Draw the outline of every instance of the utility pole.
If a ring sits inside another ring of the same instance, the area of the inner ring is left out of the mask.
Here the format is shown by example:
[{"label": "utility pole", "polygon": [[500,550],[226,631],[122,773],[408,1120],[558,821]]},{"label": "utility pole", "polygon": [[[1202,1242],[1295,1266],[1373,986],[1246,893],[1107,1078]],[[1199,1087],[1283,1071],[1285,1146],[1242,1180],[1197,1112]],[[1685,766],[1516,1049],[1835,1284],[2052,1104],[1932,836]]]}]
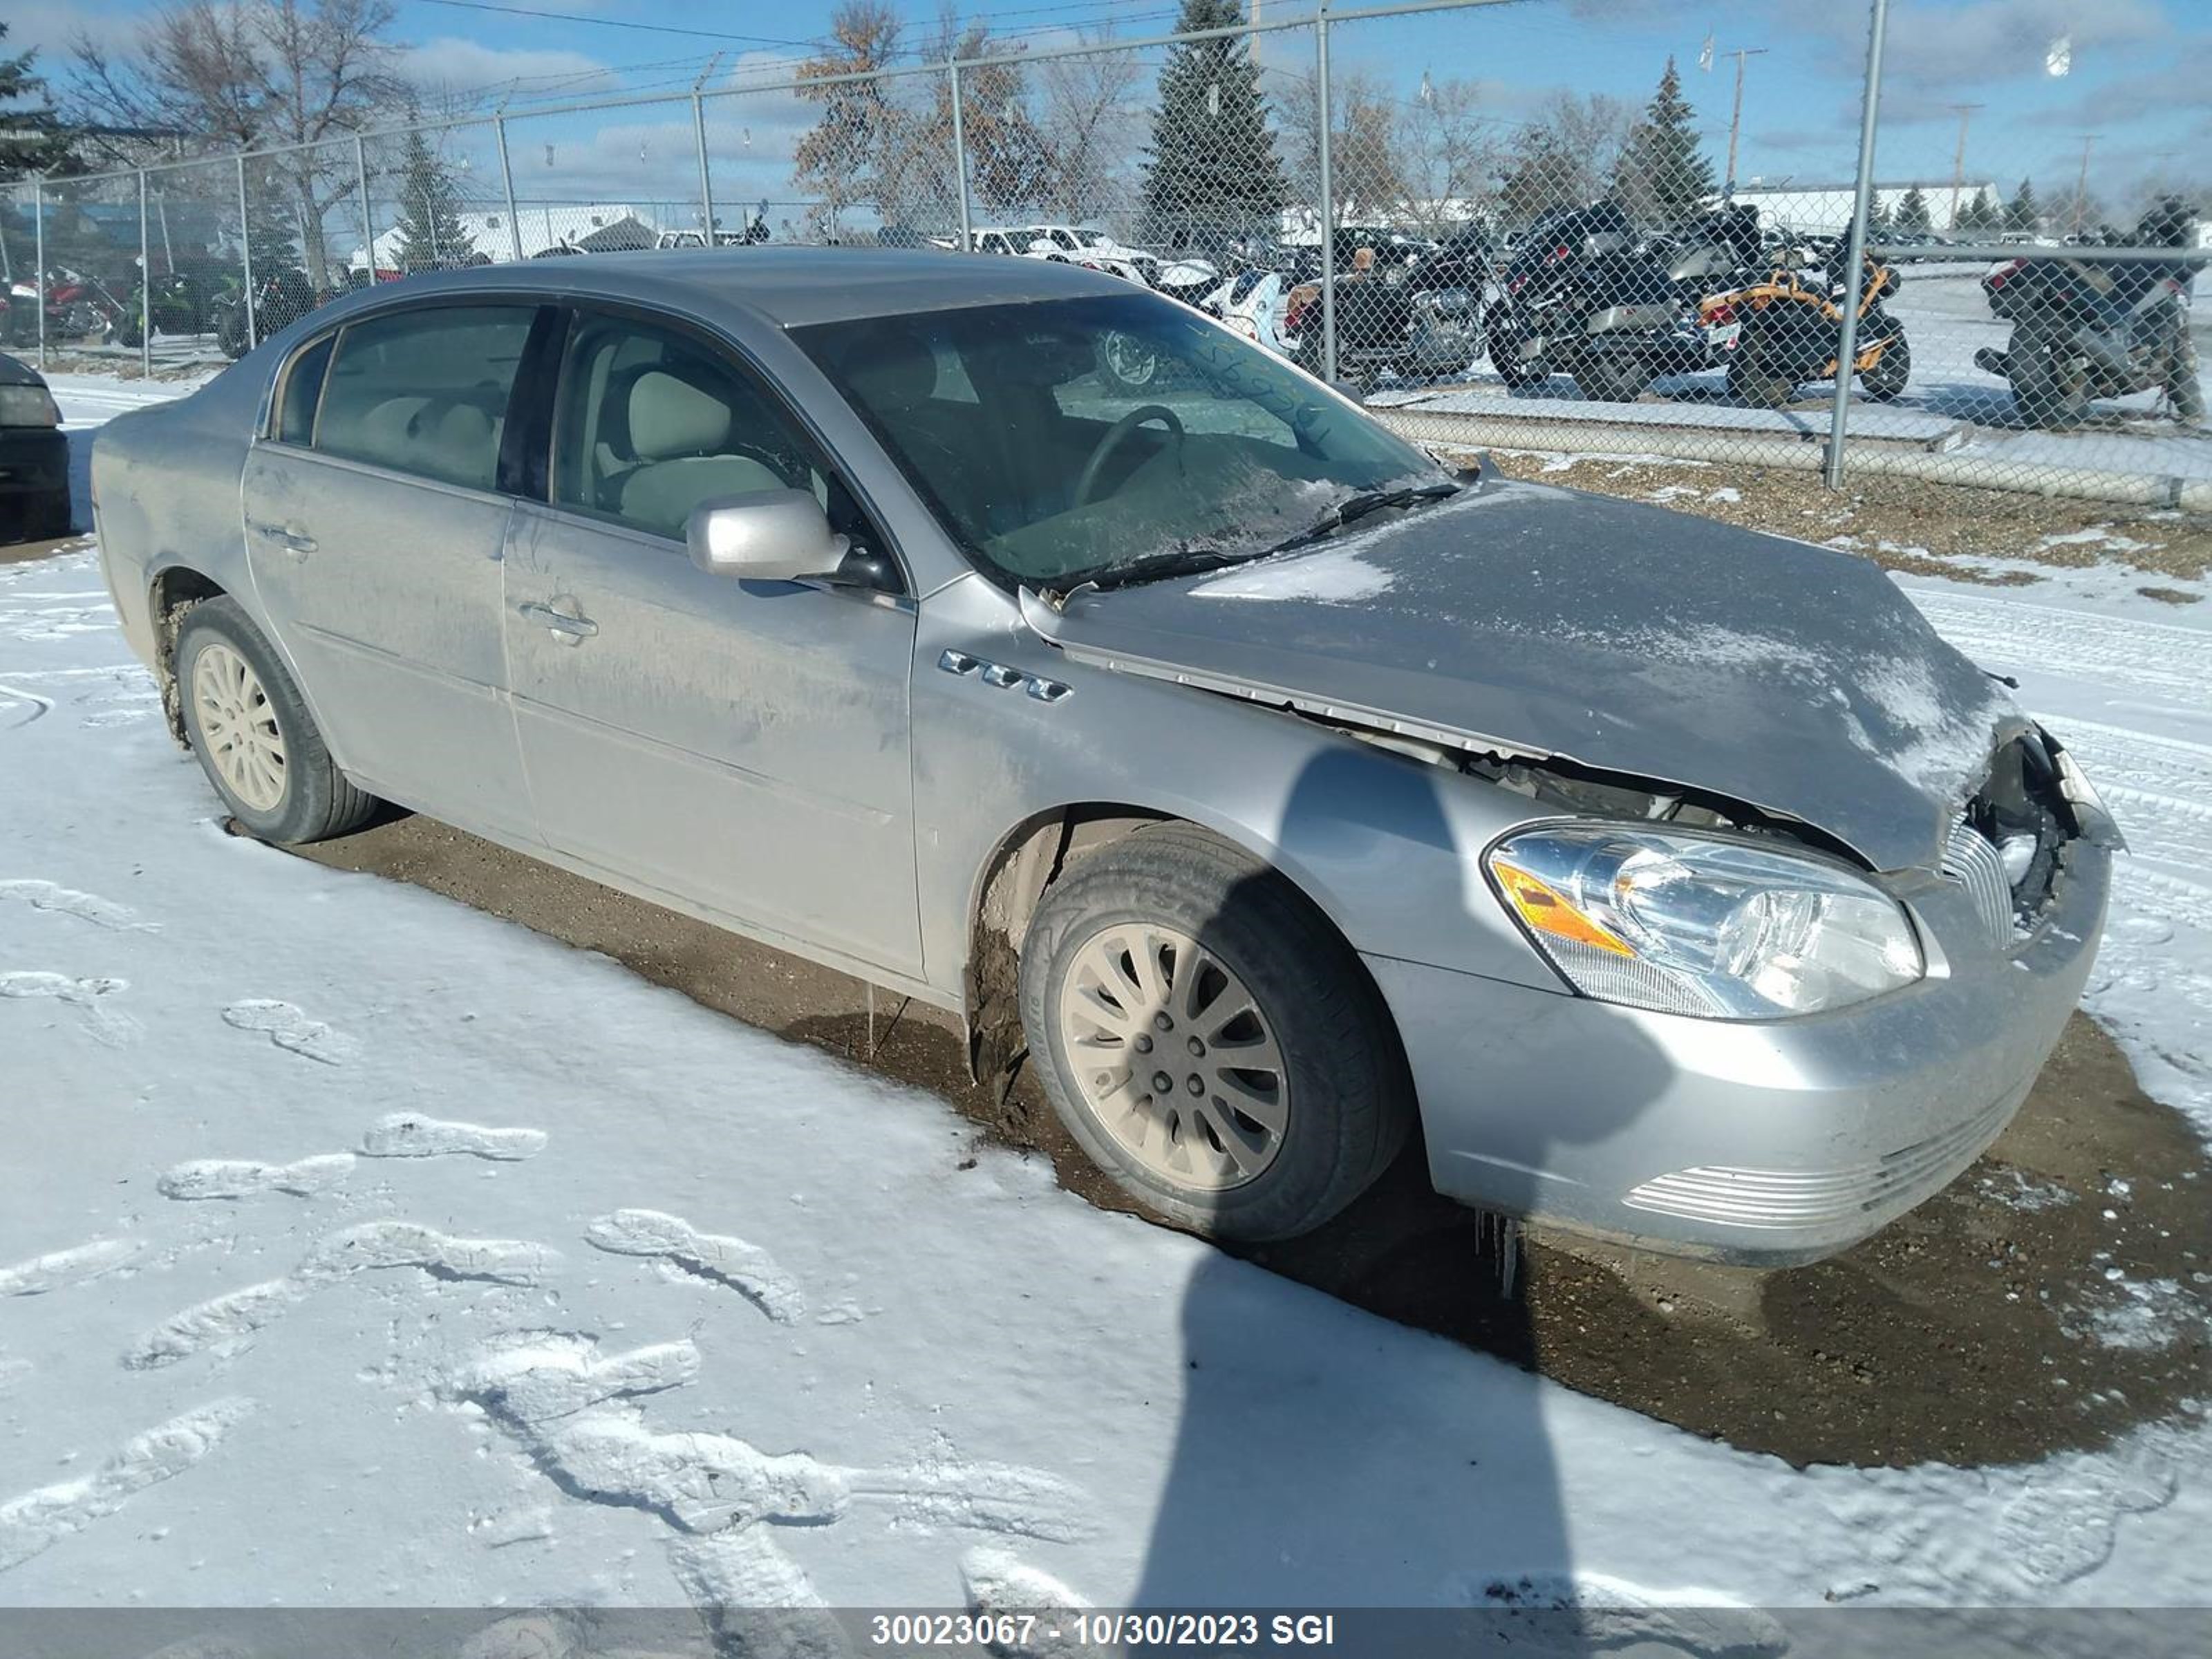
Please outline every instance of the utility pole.
[{"label": "utility pole", "polygon": [[1747,60],[1749,56],[1765,55],[1769,49],[1741,49],[1723,54],[1735,58],[1735,73],[1723,192],[1723,202],[1732,202],[1737,178],[1737,161]]},{"label": "utility pole", "polygon": [[2082,156],[2077,184],[2074,218],[2074,233],[2078,237],[2083,230],[2087,208],[2087,178],[2093,145],[2103,135],[2084,132],[2081,136],[2083,142]]},{"label": "utility pole", "polygon": [[1960,198],[1963,182],[1963,172],[1968,128],[1972,114],[1985,106],[1978,103],[1963,103],[1949,106],[1960,117],[1958,142],[1955,152],[1950,207],[1950,228],[1954,233],[1959,229]]}]

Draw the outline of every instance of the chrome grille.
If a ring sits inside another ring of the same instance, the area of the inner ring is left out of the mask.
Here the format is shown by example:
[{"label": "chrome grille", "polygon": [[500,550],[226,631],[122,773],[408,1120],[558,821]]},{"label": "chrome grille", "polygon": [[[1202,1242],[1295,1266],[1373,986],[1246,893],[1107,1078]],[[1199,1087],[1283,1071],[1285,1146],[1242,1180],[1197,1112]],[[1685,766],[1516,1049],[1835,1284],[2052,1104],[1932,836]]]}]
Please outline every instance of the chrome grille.
[{"label": "chrome grille", "polygon": [[1965,887],[1990,943],[2002,946],[2010,944],[2014,929],[2013,891],[1998,849],[1963,818],[1951,828],[1941,863],[1941,874]]}]

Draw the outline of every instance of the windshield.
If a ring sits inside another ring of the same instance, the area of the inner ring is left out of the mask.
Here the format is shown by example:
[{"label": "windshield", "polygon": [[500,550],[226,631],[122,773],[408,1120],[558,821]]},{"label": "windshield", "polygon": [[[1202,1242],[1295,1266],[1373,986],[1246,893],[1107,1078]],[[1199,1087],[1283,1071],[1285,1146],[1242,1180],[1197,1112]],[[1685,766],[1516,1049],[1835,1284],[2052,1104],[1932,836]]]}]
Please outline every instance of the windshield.
[{"label": "windshield", "polygon": [[1067,586],[1179,553],[1226,557],[1257,556],[1304,532],[1355,495],[1439,483],[1446,475],[1424,454],[1346,406],[1286,362],[1234,337],[1170,300],[1138,294],[963,308],[823,325],[793,331],[793,336],[855,406],[950,534],[984,570],[1003,582]]}]

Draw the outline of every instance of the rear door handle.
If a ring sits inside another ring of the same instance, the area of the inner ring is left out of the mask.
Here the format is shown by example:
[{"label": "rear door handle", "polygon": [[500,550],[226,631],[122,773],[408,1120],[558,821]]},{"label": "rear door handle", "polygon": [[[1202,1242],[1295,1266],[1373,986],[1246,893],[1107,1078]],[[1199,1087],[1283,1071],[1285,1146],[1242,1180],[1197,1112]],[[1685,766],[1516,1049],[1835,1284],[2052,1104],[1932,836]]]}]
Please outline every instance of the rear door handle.
[{"label": "rear door handle", "polygon": [[520,614],[549,629],[561,642],[573,645],[599,632],[597,624],[589,619],[559,609],[554,605],[536,602],[524,602],[518,607]]},{"label": "rear door handle", "polygon": [[318,544],[313,538],[292,526],[260,523],[252,526],[256,532],[266,538],[276,543],[296,557],[303,558],[316,550]]}]

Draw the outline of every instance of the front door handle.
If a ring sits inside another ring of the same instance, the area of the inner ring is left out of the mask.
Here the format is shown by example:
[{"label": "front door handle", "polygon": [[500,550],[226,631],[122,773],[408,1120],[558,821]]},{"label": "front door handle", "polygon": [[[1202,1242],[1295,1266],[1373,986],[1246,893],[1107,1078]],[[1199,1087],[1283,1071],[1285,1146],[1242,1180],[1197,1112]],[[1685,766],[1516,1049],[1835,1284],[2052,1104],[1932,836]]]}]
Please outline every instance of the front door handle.
[{"label": "front door handle", "polygon": [[313,538],[294,526],[259,523],[252,526],[256,532],[266,538],[275,542],[296,558],[302,559],[317,550],[318,544]]},{"label": "front door handle", "polygon": [[[553,605],[526,601],[519,606],[520,614],[547,629],[559,642],[573,646],[599,632],[596,622]],[[573,605],[573,600],[561,602]]]}]

